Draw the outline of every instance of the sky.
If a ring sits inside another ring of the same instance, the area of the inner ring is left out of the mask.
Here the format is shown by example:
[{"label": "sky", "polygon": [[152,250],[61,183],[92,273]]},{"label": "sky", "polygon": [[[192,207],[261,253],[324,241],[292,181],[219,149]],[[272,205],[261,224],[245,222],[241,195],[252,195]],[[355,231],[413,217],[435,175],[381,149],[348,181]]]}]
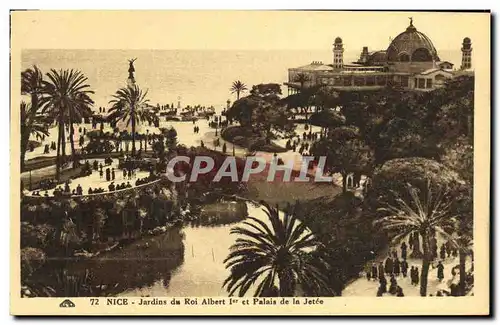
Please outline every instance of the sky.
[{"label": "sky", "polygon": [[[13,70],[20,70],[36,64],[45,71],[51,68],[61,69],[76,68],[83,71],[96,91],[95,100],[97,106],[108,104],[111,94],[125,82],[128,58],[138,57],[136,65],[138,83],[149,90],[152,102],[168,103],[177,101],[178,96],[187,104],[223,105],[228,98],[229,85],[234,80],[241,80],[249,85],[265,82],[284,82],[287,78],[287,68],[305,65],[314,60],[331,61],[331,50],[335,37],[340,36],[343,40],[346,58],[354,59],[358,56],[363,46],[368,46],[369,50],[387,50],[390,40],[406,30],[412,17],[414,26],[429,37],[444,60],[451,60],[458,68],[460,54],[450,57],[444,54],[449,51],[459,51],[464,37],[472,38],[473,56],[489,55],[489,15],[481,13],[379,12],[283,11],[32,11],[12,13]],[[256,53],[223,54],[220,50],[245,51],[251,50]],[[162,53],[151,49],[175,50],[180,54]],[[31,48],[38,50],[18,61],[22,56],[17,50],[27,54]],[[181,52],[184,50],[206,50],[196,54]],[[57,49],[59,54],[52,51],[38,51],[42,49]],[[274,50],[284,50],[283,54],[270,53]],[[116,51],[97,51],[102,49],[111,49]],[[148,50],[143,53],[132,50]],[[71,51],[76,49],[93,51]]]},{"label": "sky", "polygon": [[16,40],[30,48],[123,48],[192,49],[239,49],[243,50],[288,49],[322,49],[332,44],[335,37],[340,36],[349,48],[361,48],[366,45],[371,49],[386,49],[390,37],[394,38],[409,25],[409,17],[413,17],[414,26],[432,39],[435,47],[442,50],[455,49],[460,46],[464,37],[471,37],[474,46],[475,39],[485,39],[485,26],[489,26],[488,14],[480,13],[390,12],[289,11],[112,11],[48,11],[36,12],[32,11],[23,13],[15,12],[13,16],[13,26],[20,37]]}]

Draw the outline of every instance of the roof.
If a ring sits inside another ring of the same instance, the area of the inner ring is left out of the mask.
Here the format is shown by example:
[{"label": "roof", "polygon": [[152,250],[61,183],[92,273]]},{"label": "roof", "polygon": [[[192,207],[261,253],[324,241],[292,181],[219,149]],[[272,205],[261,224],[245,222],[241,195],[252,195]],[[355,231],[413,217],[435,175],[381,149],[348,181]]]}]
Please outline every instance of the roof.
[{"label": "roof", "polygon": [[438,65],[440,65],[446,63],[451,64],[453,67],[454,64],[448,61],[440,61],[435,63]]},{"label": "roof", "polygon": [[329,65],[326,65],[321,62],[317,61],[313,61],[312,63],[307,65],[296,68],[294,69],[301,70],[307,70],[311,71],[312,70],[316,71],[333,70],[333,67]]},{"label": "roof", "polygon": [[377,51],[369,52],[368,55],[368,61],[369,63],[378,62],[383,62],[387,61],[387,51],[383,50],[379,50],[381,51]]},{"label": "roof", "polygon": [[411,61],[415,61],[426,62],[434,60],[435,61],[440,61],[435,48],[432,42],[425,34],[420,32],[414,27],[411,21],[410,24],[405,31],[396,36],[387,49],[387,57],[388,61],[399,61],[400,55],[405,54],[409,57]]},{"label": "roof", "polygon": [[450,71],[438,68],[432,68],[427,70],[426,70],[420,73],[420,75],[425,75],[432,74],[432,73],[440,71],[440,72],[444,72],[448,74],[452,74],[451,73]]}]

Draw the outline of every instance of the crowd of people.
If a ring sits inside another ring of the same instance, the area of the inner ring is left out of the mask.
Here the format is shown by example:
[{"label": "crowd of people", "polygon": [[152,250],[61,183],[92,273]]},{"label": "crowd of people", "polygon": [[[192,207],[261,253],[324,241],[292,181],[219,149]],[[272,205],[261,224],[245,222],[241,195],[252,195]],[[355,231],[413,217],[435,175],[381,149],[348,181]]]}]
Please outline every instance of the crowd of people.
[{"label": "crowd of people", "polygon": [[[409,276],[411,285],[418,286],[420,282],[420,274],[419,267],[413,264],[409,270],[409,265],[407,260],[408,256],[408,249],[412,249],[416,255],[420,255],[419,243],[416,235],[411,235],[409,245],[405,242],[401,243],[399,256],[397,250],[390,251],[386,259],[378,263],[372,263],[372,265],[367,267],[365,274],[368,281],[378,281],[379,284],[376,295],[381,297],[386,293],[400,297],[404,296],[402,287],[398,285],[398,277],[401,281]],[[430,266],[437,270],[436,275],[437,279],[442,282],[444,278],[444,273],[445,267],[440,260]],[[448,257],[453,254],[450,243],[444,243],[441,247],[441,259],[446,258],[446,247],[450,247]],[[387,288],[388,282],[386,277],[389,277],[389,288]],[[435,253],[434,260],[438,257]]]},{"label": "crowd of people", "polygon": [[302,137],[298,136],[295,138],[288,139],[285,145],[286,149],[288,150],[292,150],[293,152],[297,152],[297,151],[302,155],[307,156],[309,155],[310,143],[317,140],[319,136],[319,133],[315,132],[313,134],[312,130],[309,130],[309,132],[303,132]]}]

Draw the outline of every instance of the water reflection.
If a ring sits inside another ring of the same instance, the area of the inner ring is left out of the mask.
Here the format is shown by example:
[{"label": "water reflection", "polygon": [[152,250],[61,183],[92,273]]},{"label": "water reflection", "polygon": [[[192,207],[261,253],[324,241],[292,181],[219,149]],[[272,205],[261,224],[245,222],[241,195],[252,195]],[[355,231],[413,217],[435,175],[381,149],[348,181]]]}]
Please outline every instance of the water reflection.
[{"label": "water reflection", "polygon": [[[92,293],[82,292],[78,295],[94,295],[107,296],[111,295],[130,296],[227,296],[227,292],[221,287],[230,272],[225,269],[223,261],[228,255],[230,246],[235,243],[235,236],[229,233],[234,224],[214,226],[189,225],[182,228],[174,228],[163,234],[135,241],[120,248],[90,259],[73,262],[54,261],[50,268],[53,272],[56,262],[71,275],[79,275],[90,274],[88,284],[94,289]],[[266,218],[261,208],[248,205],[248,214],[263,220]],[[61,292],[57,296],[64,296],[68,293]],[[49,281],[55,281],[52,276]]]}]

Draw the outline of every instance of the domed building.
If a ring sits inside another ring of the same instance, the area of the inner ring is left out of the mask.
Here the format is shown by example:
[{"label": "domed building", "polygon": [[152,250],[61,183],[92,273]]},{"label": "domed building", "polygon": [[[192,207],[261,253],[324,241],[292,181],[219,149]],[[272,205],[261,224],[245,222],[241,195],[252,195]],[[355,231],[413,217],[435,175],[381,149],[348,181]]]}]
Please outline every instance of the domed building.
[{"label": "domed building", "polygon": [[396,36],[387,49],[387,62],[390,64],[397,64],[402,63],[406,65],[413,63],[417,64],[424,63],[433,65],[436,62],[440,61],[437,51],[429,38],[424,34],[420,32],[413,26],[413,22],[411,20],[410,24],[405,31]]},{"label": "domed building", "polygon": [[392,40],[386,50],[369,51],[367,46],[364,46],[357,62],[343,63],[344,46],[342,38],[336,37],[333,44],[333,64],[324,64],[318,61],[314,61],[309,65],[289,69],[289,80],[284,84],[288,86],[289,94],[298,93],[302,87],[310,87],[316,85],[320,85],[339,90],[364,90],[377,89],[389,86],[407,90],[421,90],[426,91],[434,89],[443,85],[447,79],[453,78],[457,73],[463,73],[471,70],[471,41],[468,37],[464,38],[462,46],[462,60],[461,71],[453,70],[453,63],[446,61],[441,61],[437,51],[430,38],[415,27],[411,17],[409,26]]}]

